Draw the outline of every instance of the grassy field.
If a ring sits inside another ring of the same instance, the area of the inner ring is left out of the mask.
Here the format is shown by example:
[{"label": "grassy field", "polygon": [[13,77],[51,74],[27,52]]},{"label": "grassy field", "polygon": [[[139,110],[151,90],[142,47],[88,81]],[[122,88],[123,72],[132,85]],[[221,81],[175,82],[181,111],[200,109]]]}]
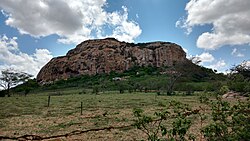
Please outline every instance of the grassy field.
[{"label": "grassy field", "polygon": [[[120,94],[113,92],[106,92],[98,95],[92,94],[79,94],[79,91],[70,90],[64,92],[63,95],[51,96],[50,105],[48,108],[48,94],[55,94],[55,92],[49,92],[42,94],[33,94],[26,96],[17,96],[0,98],[0,136],[19,136],[27,134],[32,134],[42,136],[49,136],[63,134],[78,130],[83,130],[113,126],[124,126],[132,124],[134,119],[133,114],[133,108],[141,108],[147,113],[153,113],[162,110],[167,103],[172,100],[176,100],[190,105],[193,107],[197,107],[202,105],[199,101],[199,96],[158,96],[154,93],[130,93]],[[66,138],[60,138],[60,140],[135,140],[148,139],[140,130],[138,130],[134,127],[129,128],[109,130],[94,132],[90,132],[78,135],[70,136]],[[81,116],[81,101],[83,104],[83,110]]]}]

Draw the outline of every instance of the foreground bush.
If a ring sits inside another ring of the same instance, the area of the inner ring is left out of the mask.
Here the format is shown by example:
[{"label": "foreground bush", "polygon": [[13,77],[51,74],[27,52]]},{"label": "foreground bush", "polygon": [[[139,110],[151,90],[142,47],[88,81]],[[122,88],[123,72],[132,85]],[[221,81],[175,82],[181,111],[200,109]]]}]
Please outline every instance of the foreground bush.
[{"label": "foreground bush", "polygon": [[[153,115],[148,115],[144,113],[142,109],[134,109],[134,115],[136,119],[134,124],[137,128],[145,133],[150,141],[171,140],[171,141],[190,140],[195,140],[199,137],[199,140],[206,140],[213,141],[217,140],[224,141],[233,141],[237,140],[246,141],[250,139],[250,104],[249,99],[244,101],[240,101],[235,104],[231,104],[228,102],[224,101],[219,97],[217,97],[216,100],[209,101],[209,99],[205,97],[206,101],[200,101],[206,104],[208,108],[200,106],[198,109],[193,109],[188,105],[180,102],[174,101],[169,102],[167,106],[161,112],[157,112]],[[199,123],[199,132],[191,133],[194,132],[190,130],[193,125]],[[200,98],[204,100],[204,97]]]},{"label": "foreground bush", "polygon": [[246,141],[250,139],[250,104],[249,100],[246,102],[239,101],[238,103],[232,106],[228,102],[224,101],[219,97],[217,97],[217,100],[210,103],[212,112],[211,114],[212,118],[212,123],[211,123],[204,127],[201,131],[204,135],[204,137],[208,140],[230,140],[234,141],[237,140]]}]

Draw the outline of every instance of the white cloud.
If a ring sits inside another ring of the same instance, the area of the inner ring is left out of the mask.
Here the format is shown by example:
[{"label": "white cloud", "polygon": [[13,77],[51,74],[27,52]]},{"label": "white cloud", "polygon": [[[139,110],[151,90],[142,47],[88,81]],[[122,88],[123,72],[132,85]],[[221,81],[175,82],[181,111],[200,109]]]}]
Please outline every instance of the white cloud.
[{"label": "white cloud", "polygon": [[188,50],[189,49],[183,48],[182,48],[187,55],[189,53]]},{"label": "white cloud", "polygon": [[[107,4],[106,0],[39,0],[0,0],[0,8],[3,9],[2,12],[8,19],[4,22],[10,26],[18,29],[20,33],[24,34],[28,34],[35,37],[42,37],[54,34],[56,34],[60,36],[59,42],[66,43],[66,44],[73,43],[78,43],[84,40],[91,38],[111,36],[123,41],[133,42],[135,38],[139,36],[142,32],[138,24],[134,21],[128,19],[128,11],[126,7],[122,7],[122,11],[107,12],[104,8]],[[111,32],[109,36],[104,27],[108,27]]]},{"label": "white cloud", "polygon": [[235,56],[240,57],[244,57],[245,55],[241,53],[239,53]]},{"label": "white cloud", "polygon": [[176,22],[175,26],[179,28],[182,28],[186,30],[185,33],[185,34],[189,35],[192,31],[192,27],[188,25],[188,24],[185,20],[184,18],[181,18]]},{"label": "white cloud", "polygon": [[231,56],[232,55],[236,57],[244,57],[245,55],[240,52],[235,48],[232,50]]},{"label": "white cloud", "polygon": [[245,68],[250,69],[250,61],[243,61],[240,65],[244,66]]},{"label": "white cloud", "polygon": [[0,36],[0,69],[12,68],[16,70],[25,72],[34,75],[35,77],[41,68],[43,66],[53,57],[50,52],[46,49],[36,49],[35,53],[31,55],[29,55],[20,51],[18,47],[17,39],[16,37],[10,38],[6,37],[8,36],[2,35],[4,36]]},{"label": "white cloud", "polygon": [[197,41],[197,47],[206,49],[211,50],[217,49],[224,45],[235,45],[250,44],[250,7],[249,9],[250,4],[250,0],[190,0],[186,6],[185,10],[187,11],[187,18],[183,20],[183,18],[176,22],[176,26],[183,28],[186,28],[188,33],[192,32],[192,27],[197,26],[202,26],[208,24],[212,25],[213,27],[211,32],[202,33],[199,37]]},{"label": "white cloud", "polygon": [[190,54],[188,49],[184,48],[182,48],[186,54],[186,58],[190,60],[191,60],[195,61],[193,63],[196,61],[198,61],[197,58],[198,60],[197,56],[199,55],[194,56]]},{"label": "white cloud", "polygon": [[227,66],[226,62],[224,61],[226,60],[218,59],[220,60],[215,59],[213,55],[207,52],[203,52],[202,54],[193,56],[191,54],[190,58],[192,58],[193,63],[197,63],[205,67],[210,68],[214,70],[217,70],[219,72],[223,72],[227,71],[225,69]]},{"label": "white cloud", "polygon": [[226,71],[224,70],[227,65],[225,61],[226,60],[219,60],[214,63],[214,64],[207,66],[206,67],[216,70],[218,70],[220,72]]},{"label": "white cloud", "polygon": [[121,41],[133,42],[133,38],[138,37],[141,33],[142,32],[140,28],[136,22],[132,21],[127,21],[128,17],[128,12],[127,8],[123,6],[122,8],[124,12],[123,14],[117,12],[109,13],[107,17],[109,18],[107,20],[110,25],[114,27],[114,29],[112,35],[100,35],[100,37],[115,37]]},{"label": "white cloud", "polygon": [[250,61],[246,61],[245,64],[246,62],[246,66],[250,67]]},{"label": "white cloud", "polygon": [[200,60],[201,60],[201,64],[206,63],[210,63],[214,61],[215,59],[212,54],[211,54],[207,52],[203,52],[202,54],[194,56],[197,58]]}]

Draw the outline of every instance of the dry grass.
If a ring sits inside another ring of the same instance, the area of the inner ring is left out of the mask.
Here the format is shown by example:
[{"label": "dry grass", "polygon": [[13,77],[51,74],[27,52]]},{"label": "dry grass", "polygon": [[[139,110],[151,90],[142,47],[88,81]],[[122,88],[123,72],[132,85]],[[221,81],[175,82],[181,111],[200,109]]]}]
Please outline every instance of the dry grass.
[{"label": "dry grass", "polygon": [[[68,133],[77,130],[82,130],[105,127],[129,125],[133,123],[133,108],[142,108],[147,113],[152,113],[163,108],[164,104],[171,100],[175,100],[187,103],[194,107],[198,107],[200,104],[197,96],[157,96],[155,100],[155,94],[151,93],[143,94],[139,93],[129,94],[110,94],[106,93],[101,95],[85,94],[81,95],[77,94],[57,96],[51,96],[50,107],[47,107],[47,102],[48,96],[44,95],[30,95],[26,97],[10,97],[0,98],[0,136],[18,136],[28,134],[33,134],[41,136],[48,136]],[[57,140],[137,140],[146,139],[146,136],[140,131],[134,128],[129,128],[122,130],[118,130],[91,132],[75,136],[70,136],[66,138],[62,138]],[[83,115],[80,115],[80,105],[83,101]]]}]

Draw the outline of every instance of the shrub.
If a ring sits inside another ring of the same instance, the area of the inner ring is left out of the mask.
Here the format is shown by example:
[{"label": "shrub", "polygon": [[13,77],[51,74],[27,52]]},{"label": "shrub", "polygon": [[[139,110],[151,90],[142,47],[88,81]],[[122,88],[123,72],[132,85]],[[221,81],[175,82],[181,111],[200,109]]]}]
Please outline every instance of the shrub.
[{"label": "shrub", "polygon": [[0,97],[5,97],[6,92],[7,91],[4,90],[0,91]]},{"label": "shrub", "polygon": [[[196,138],[192,135],[187,135],[188,131],[192,124],[191,119],[188,117],[193,114],[193,113],[187,104],[184,104],[180,102],[174,101],[172,101],[168,103],[168,105],[163,111],[159,112],[155,112],[153,116],[146,115],[144,114],[142,109],[134,109],[134,116],[136,117],[135,124],[134,124],[137,128],[138,129],[142,131],[148,136],[148,140],[153,141],[159,141],[164,139],[167,140],[173,140],[171,141],[178,140],[185,140],[185,137],[189,137],[193,139]],[[165,123],[166,120],[171,122],[171,126]],[[158,134],[161,133],[161,135]]]},{"label": "shrub", "polygon": [[250,91],[250,82],[249,82],[245,85],[244,90],[244,92],[248,93],[249,95]]},{"label": "shrub", "polygon": [[208,104],[209,102],[209,98],[206,96],[203,95],[199,97],[200,104],[201,103],[203,103]]},{"label": "shrub", "polygon": [[[153,115],[147,115],[143,113],[143,110],[139,109],[134,109],[134,116],[136,119],[134,124],[137,128],[145,133],[150,141],[170,140],[173,141],[195,140],[196,138],[195,133],[189,130],[193,123],[191,119],[194,119],[195,117],[199,117],[200,127],[200,133],[199,135],[201,140],[203,139],[211,141],[219,140],[222,141],[238,140],[245,141],[249,140],[250,136],[249,132],[250,130],[250,104],[249,99],[246,101],[240,101],[236,104],[232,105],[228,102],[221,99],[221,97],[217,97],[216,100],[211,101],[206,97],[201,97],[201,101],[209,106],[208,109],[203,107],[199,107],[199,109],[192,110],[188,105],[177,101],[170,101],[166,107],[159,112],[157,112]],[[204,112],[207,110],[212,112]],[[207,123],[204,127],[203,123]]]},{"label": "shrub", "polygon": [[250,136],[249,132],[250,130],[250,116],[249,112],[250,108],[250,104],[249,100],[245,101],[246,102],[240,101],[236,104],[232,106],[228,102],[224,101],[219,97],[217,97],[217,100],[210,103],[212,113],[211,114],[212,118],[212,122],[203,128],[201,131],[204,135],[205,139],[210,140],[240,140],[244,141],[249,140]]},{"label": "shrub", "polygon": [[228,86],[225,86],[225,85],[221,87],[219,91],[219,95],[220,93],[221,95],[226,93],[230,91],[229,90]]},{"label": "shrub", "polygon": [[99,86],[94,86],[93,89],[92,93],[94,94],[98,94],[99,92]]},{"label": "shrub", "polygon": [[25,96],[29,93],[30,93],[31,89],[32,88],[27,87],[29,88],[25,88],[24,92]]}]

